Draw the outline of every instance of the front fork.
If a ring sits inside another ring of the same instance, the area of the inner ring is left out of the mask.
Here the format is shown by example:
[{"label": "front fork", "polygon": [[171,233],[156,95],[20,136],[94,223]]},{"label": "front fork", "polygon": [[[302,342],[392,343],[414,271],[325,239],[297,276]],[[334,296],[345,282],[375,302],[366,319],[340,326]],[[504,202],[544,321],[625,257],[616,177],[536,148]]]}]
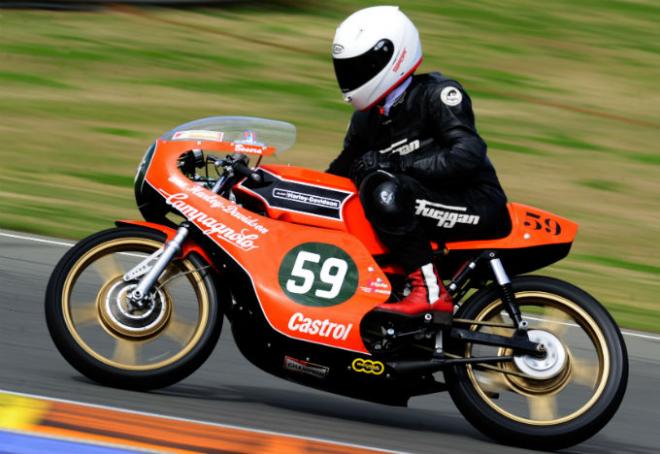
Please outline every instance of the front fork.
[{"label": "front fork", "polygon": [[158,279],[173,258],[180,250],[189,233],[190,225],[188,222],[182,222],[178,228],[174,237],[163,246],[132,269],[123,276],[123,280],[127,282],[142,276],[136,287],[131,293],[129,297],[130,301],[139,308],[143,308],[145,296],[147,296]]}]

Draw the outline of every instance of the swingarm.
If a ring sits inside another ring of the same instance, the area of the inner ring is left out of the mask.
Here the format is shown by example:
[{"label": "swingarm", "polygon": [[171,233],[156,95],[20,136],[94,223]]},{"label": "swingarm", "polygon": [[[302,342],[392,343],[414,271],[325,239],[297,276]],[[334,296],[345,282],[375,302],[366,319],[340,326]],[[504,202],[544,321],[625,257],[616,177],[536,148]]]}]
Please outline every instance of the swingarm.
[{"label": "swingarm", "polygon": [[[447,287],[456,302],[468,292],[470,280],[474,273],[484,262],[488,263],[493,279],[498,285],[504,309],[508,314],[513,323],[509,325],[457,318],[452,320],[453,325],[446,334],[452,341],[464,344],[479,344],[499,347],[510,350],[510,355],[504,355],[461,358],[442,353],[442,348],[436,350],[436,357],[430,360],[406,361],[395,361],[387,364],[395,370],[402,373],[430,372],[439,371],[448,366],[462,364],[479,364],[498,363],[512,361],[514,356],[529,355],[542,359],[546,354],[546,347],[543,343],[531,342],[527,334],[528,323],[522,318],[511,284],[510,280],[498,255],[495,251],[485,251],[476,258],[469,262],[460,270]],[[476,325],[487,325],[511,330],[512,336],[506,336],[481,332],[469,328]],[[455,326],[466,324],[465,328]]]},{"label": "swingarm", "polygon": [[531,342],[525,334],[515,334],[511,337],[485,333],[459,328],[452,328],[449,334],[451,338],[465,343],[470,342],[470,343],[488,345],[508,348],[513,350],[517,354],[527,354],[540,357],[544,356],[546,351],[545,346],[541,343]]}]

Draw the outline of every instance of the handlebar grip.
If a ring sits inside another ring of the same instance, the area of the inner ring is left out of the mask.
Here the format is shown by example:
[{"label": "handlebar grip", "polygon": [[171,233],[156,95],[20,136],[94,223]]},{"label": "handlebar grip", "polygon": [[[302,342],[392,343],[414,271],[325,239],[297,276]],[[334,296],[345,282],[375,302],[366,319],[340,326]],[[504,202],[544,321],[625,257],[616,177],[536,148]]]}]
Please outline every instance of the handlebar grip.
[{"label": "handlebar grip", "polygon": [[257,172],[251,169],[241,161],[236,161],[233,166],[234,172],[239,175],[243,176],[251,180],[256,183],[261,183],[262,179],[261,175]]}]

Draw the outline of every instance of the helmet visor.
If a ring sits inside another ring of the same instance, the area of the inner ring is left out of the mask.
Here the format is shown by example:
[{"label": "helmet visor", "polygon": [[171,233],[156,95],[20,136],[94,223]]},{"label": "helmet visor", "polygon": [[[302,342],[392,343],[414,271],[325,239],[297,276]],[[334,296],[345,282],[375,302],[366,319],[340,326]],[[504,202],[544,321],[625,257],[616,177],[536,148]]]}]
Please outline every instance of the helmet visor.
[{"label": "helmet visor", "polygon": [[337,80],[343,93],[351,91],[365,84],[383,70],[390,61],[394,52],[394,48],[393,44],[390,40],[384,39],[379,41],[375,46],[364,53],[355,57],[339,59],[333,58],[334,67]]}]

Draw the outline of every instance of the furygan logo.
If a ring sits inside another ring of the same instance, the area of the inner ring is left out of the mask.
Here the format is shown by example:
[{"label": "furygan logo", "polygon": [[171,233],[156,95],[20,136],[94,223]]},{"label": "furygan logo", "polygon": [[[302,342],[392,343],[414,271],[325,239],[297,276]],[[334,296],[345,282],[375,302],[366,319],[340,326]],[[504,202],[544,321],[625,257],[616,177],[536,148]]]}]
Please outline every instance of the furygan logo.
[{"label": "furygan logo", "polygon": [[380,154],[393,153],[398,153],[403,156],[408,154],[419,149],[420,147],[420,141],[417,139],[409,143],[406,143],[408,139],[404,139],[395,143],[394,143],[387,148],[379,151]]},{"label": "furygan logo", "polygon": [[438,221],[438,227],[453,228],[456,223],[478,225],[480,218],[478,215],[472,215],[465,213],[468,209],[464,207],[449,206],[432,202],[422,199],[417,199],[415,215],[435,219]]}]

